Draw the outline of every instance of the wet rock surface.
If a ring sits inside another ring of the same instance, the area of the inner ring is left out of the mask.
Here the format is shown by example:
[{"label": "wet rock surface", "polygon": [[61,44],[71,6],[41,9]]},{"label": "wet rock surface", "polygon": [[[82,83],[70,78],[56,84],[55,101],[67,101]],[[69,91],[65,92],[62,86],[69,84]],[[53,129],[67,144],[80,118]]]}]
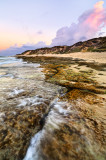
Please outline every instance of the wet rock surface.
[{"label": "wet rock surface", "polygon": [[[106,126],[105,119],[106,119],[105,114],[106,101],[105,97],[106,91],[106,85],[104,79],[106,75],[105,71],[101,70],[97,70],[97,66],[95,69],[89,67],[84,64],[79,64],[79,61],[68,61],[68,63],[66,59],[62,61],[57,59],[48,61],[44,60],[41,65],[33,66],[35,64],[23,64],[23,61],[19,64],[3,65],[0,69],[0,73],[3,75],[0,79],[0,148],[0,160],[18,160],[22,159],[27,160],[31,159],[32,160],[77,160],[75,159],[84,160],[105,160],[106,157],[105,152],[106,148],[105,137]],[[9,74],[9,77],[5,76],[5,72]],[[103,76],[99,80],[99,76]]]},{"label": "wet rock surface", "polygon": [[[68,101],[72,107],[71,106],[70,111],[66,116],[67,121],[66,123],[62,123],[60,128],[59,130],[55,130],[54,137],[49,138],[42,140],[41,141],[41,145],[45,148],[43,151],[44,157],[46,157],[42,159],[50,159],[52,160],[57,159],[61,160],[65,159],[70,159],[74,160],[78,159],[83,160],[81,159],[92,160],[96,160],[105,159],[106,157],[105,151],[106,147],[105,148],[106,142],[105,144],[106,118],[105,114],[106,104],[106,100],[104,97],[106,93],[106,85],[102,82],[105,80],[101,78],[101,81],[96,81],[99,79],[91,78],[95,75],[96,77],[98,73],[97,69],[96,71],[90,68],[80,68],[78,64],[78,66],[60,64],[46,64],[44,68],[44,72],[46,77],[46,81],[50,82],[51,83],[58,84],[67,88],[66,94],[64,94],[59,98],[63,101]],[[46,140],[49,141],[46,146]],[[106,76],[106,74],[104,71],[103,75]],[[98,95],[101,94],[101,96]]]},{"label": "wet rock surface", "polygon": [[[105,94],[106,92],[106,85],[102,82],[104,82],[104,78],[103,81],[101,76],[101,79],[102,83],[100,83],[95,79],[98,73],[97,71],[92,70],[88,67],[85,68],[87,68],[86,71],[84,67],[84,70],[82,65],[82,70],[78,67],[75,66],[71,64],[72,65],[55,64],[46,64],[45,67],[44,71],[46,76],[46,80],[52,83],[58,84],[65,87],[69,88],[69,90],[74,89],[86,90],[94,93],[98,93]],[[104,76],[105,78],[106,74],[104,71]],[[92,77],[95,75],[95,78]]]},{"label": "wet rock surface", "polygon": [[[89,160],[90,159],[94,160],[105,159],[105,141],[104,143],[105,135],[104,133],[105,129],[105,124],[104,122],[105,114],[103,114],[105,110],[106,101],[104,101],[101,99],[95,104],[92,105],[85,102],[79,98],[78,99],[72,102],[67,102],[61,101],[59,100],[53,104],[51,110],[46,118],[46,122],[41,131],[36,134],[33,138],[31,142],[24,160],[30,159],[35,160],[33,159],[49,160],[49,159],[53,160],[74,159],[72,160],[81,159],[79,160],[85,159]],[[99,113],[101,112],[102,114]]]},{"label": "wet rock surface", "polygon": [[1,119],[0,128],[0,159],[22,159],[26,152],[27,147],[28,149],[30,138],[41,129],[40,120],[45,112],[47,111],[49,104],[49,100],[42,99],[40,95],[40,97],[34,97],[35,99],[37,98],[36,103],[37,104],[33,104],[33,106],[26,104],[26,106],[24,107],[20,105],[20,106],[16,108],[14,107],[6,107],[5,105],[5,108],[1,110],[0,121]]},{"label": "wet rock surface", "polygon": [[[62,87],[60,87],[47,83],[44,80],[44,74],[40,71],[43,69],[39,68],[39,64],[27,64],[22,62],[13,64],[13,62],[12,61],[9,65],[5,64],[1,66],[0,71],[2,75],[0,79],[0,160],[18,160],[23,159],[26,153],[26,151],[29,145],[31,137],[40,130],[41,130],[42,126],[40,122],[43,116],[43,115],[47,113],[49,109],[49,105],[51,101],[58,93],[58,89]],[[5,73],[9,73],[9,76],[7,77]]]}]

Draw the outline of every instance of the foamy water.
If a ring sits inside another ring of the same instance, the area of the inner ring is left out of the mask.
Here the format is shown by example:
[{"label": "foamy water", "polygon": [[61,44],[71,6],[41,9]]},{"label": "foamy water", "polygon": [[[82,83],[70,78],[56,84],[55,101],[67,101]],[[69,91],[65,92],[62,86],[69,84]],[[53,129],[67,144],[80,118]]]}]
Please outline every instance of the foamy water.
[{"label": "foamy water", "polygon": [[41,143],[42,140],[48,141],[48,138],[52,140],[53,138],[53,133],[55,130],[59,130],[61,126],[61,124],[69,123],[68,122],[66,118],[67,115],[71,113],[71,105],[65,102],[59,102],[59,99],[55,99],[52,103],[51,101],[50,107],[50,111],[47,117],[46,116],[45,124],[42,130],[40,131],[36,134],[35,135],[31,140],[30,145],[27,151],[25,158],[22,160],[43,160],[43,154],[42,156],[43,149]]},{"label": "foamy water", "polygon": [[[48,117],[45,124],[45,127],[33,137],[31,141],[31,145],[30,145],[25,159],[29,159],[31,156],[31,159],[38,159],[42,158],[42,156],[35,154],[35,150],[39,152],[40,153],[40,144],[41,137],[44,137],[47,132],[52,132],[54,128],[59,128],[59,124],[63,122],[64,120],[63,116],[61,116],[68,113],[66,113],[67,111],[63,108],[61,108],[62,104],[56,100],[49,106],[48,105],[58,94],[58,90],[62,88],[61,87],[45,82],[45,77],[42,71],[42,68],[39,68],[40,64],[34,63],[36,64],[24,62],[21,60],[17,59],[14,57],[0,57],[0,124],[3,125],[5,124],[5,119],[8,118],[7,115],[12,116],[17,115],[18,110],[23,110],[33,111],[33,113],[37,114],[43,117],[43,115],[40,111],[39,106],[42,106],[42,108],[47,108],[47,111],[51,106],[51,109]],[[47,130],[48,126],[50,126],[49,130]],[[58,119],[59,114],[63,114],[59,117]]]},{"label": "foamy water", "polygon": [[[45,76],[42,71],[42,68],[40,68],[40,64],[23,62],[22,60],[17,59],[14,57],[0,57],[0,124],[1,138],[0,144],[2,143],[4,150],[0,150],[0,156],[12,159],[17,159],[11,156],[18,156],[17,160],[18,159],[29,160],[55,160],[53,159],[69,160],[74,155],[77,160],[77,156],[87,157],[84,159],[88,159],[89,155],[93,160],[100,160],[101,156],[104,157],[104,152],[98,152],[101,147],[98,142],[94,141],[95,136],[95,132],[87,125],[88,120],[84,119],[78,112],[78,108],[81,108],[81,105],[83,105],[87,108],[86,104],[82,103],[81,100],[78,100],[74,103],[65,102],[59,99],[59,95],[60,91],[64,96],[64,88],[50,83],[45,82]],[[13,154],[13,148],[17,149]],[[19,157],[21,153],[21,158]],[[16,147],[18,144],[18,148]]]},{"label": "foamy water", "polygon": [[6,64],[11,64],[16,63],[19,62],[17,63],[22,62],[22,59],[17,59],[14,57],[0,57],[0,66]]}]

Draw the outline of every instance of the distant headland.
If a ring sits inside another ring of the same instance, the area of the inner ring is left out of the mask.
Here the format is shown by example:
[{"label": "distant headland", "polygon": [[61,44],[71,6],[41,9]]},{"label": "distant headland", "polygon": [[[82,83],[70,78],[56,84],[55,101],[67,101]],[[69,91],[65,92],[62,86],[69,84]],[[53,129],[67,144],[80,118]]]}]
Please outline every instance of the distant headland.
[{"label": "distant headland", "polygon": [[95,38],[82,42],[83,41],[78,42],[71,46],[55,46],[50,48],[48,47],[38,49],[32,50],[28,50],[22,53],[17,55],[17,56],[20,55],[36,55],[43,54],[41,55],[48,54],[65,54],[79,52],[106,52],[106,36],[104,37]]}]

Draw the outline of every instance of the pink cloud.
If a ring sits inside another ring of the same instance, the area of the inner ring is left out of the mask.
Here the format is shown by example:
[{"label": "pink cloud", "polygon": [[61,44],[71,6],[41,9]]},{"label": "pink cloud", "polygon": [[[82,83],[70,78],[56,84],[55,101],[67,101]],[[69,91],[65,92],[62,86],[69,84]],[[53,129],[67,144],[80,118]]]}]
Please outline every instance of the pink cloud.
[{"label": "pink cloud", "polygon": [[97,30],[98,30],[98,26],[99,28],[102,23],[106,23],[106,17],[105,12],[106,14],[106,9],[103,8],[103,6],[104,2],[102,1],[99,2],[95,4],[93,12],[90,14],[84,23],[86,24],[84,25],[88,25],[93,28]]},{"label": "pink cloud", "polygon": [[77,24],[73,23],[70,27],[64,27],[58,30],[56,36],[52,41],[52,45],[70,45],[79,41],[81,41],[89,39],[95,37],[99,31],[101,31],[102,28],[106,26],[106,8],[103,8],[104,1],[100,1],[95,4],[93,9],[89,10],[84,13],[78,18],[78,22]]}]

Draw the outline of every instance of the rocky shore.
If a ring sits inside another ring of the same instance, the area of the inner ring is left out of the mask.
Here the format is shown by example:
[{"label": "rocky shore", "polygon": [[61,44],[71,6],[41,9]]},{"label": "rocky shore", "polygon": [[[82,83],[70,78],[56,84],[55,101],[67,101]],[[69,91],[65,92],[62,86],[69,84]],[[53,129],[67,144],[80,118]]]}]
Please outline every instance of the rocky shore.
[{"label": "rocky shore", "polygon": [[[35,61],[42,61],[41,67],[45,69],[43,71],[45,74],[45,81],[58,85],[65,87],[67,91],[60,96],[60,100],[68,102],[73,106],[72,109],[75,113],[71,114],[68,118],[68,124],[62,126],[60,130],[58,130],[54,136],[56,136],[57,142],[59,137],[62,137],[58,140],[62,143],[61,147],[55,144],[50,140],[51,145],[45,146],[47,159],[74,159],[101,159],[105,159],[105,124],[106,126],[105,119],[106,94],[106,85],[105,81],[106,75],[105,69],[106,65],[103,63],[96,63],[84,61],[79,59],[59,58],[42,57],[38,57],[32,60]],[[24,57],[26,60],[31,61],[31,58]],[[50,150],[59,150],[55,153]],[[80,137],[85,136],[85,140]],[[53,145],[53,149],[48,148]],[[90,143],[90,146],[85,143]],[[50,155],[55,156],[50,158]],[[93,142],[95,138],[95,143]],[[61,154],[59,153],[61,149]],[[79,147],[79,151],[77,150]],[[65,156],[66,153],[66,158]]]},{"label": "rocky shore", "polygon": [[[22,68],[19,70],[22,77],[26,79],[28,78],[27,87],[28,88],[27,92],[23,91],[18,94],[14,96],[6,97],[8,103],[4,103],[5,108],[1,108],[2,116],[1,114],[2,121],[0,129],[1,136],[0,139],[0,160],[7,160],[5,159],[18,160],[23,159],[28,160],[29,155],[27,151],[28,146],[32,147],[30,140],[35,134],[36,144],[33,144],[34,148],[34,153],[31,153],[30,156],[32,155],[32,160],[36,157],[40,160],[77,160],[75,159],[84,160],[105,160],[106,156],[105,152],[106,148],[105,138],[106,124],[105,118],[106,100],[106,85],[105,81],[106,75],[106,63],[99,63],[91,61],[87,61],[82,59],[62,57],[46,57],[42,56],[32,57],[23,56],[23,61],[30,63],[40,63],[41,73],[44,75],[43,80],[41,75],[36,82],[36,78],[39,76],[34,76],[34,70],[31,70],[31,73],[27,72],[27,68],[24,72],[26,75],[22,76],[23,72],[21,74]],[[16,105],[16,100],[20,97],[25,101],[24,105],[14,109],[14,105]],[[41,87],[49,88],[45,93],[45,89],[38,91],[38,86],[44,84],[46,84]],[[49,91],[51,87],[52,91],[55,86],[55,92]],[[29,104],[28,97],[32,98]],[[42,78],[42,83],[37,84]],[[34,100],[37,104],[33,105]],[[51,101],[57,99],[57,101],[53,102]],[[48,87],[48,84],[53,85]],[[7,107],[9,102],[9,108]],[[18,80],[17,84],[20,82]]]}]

